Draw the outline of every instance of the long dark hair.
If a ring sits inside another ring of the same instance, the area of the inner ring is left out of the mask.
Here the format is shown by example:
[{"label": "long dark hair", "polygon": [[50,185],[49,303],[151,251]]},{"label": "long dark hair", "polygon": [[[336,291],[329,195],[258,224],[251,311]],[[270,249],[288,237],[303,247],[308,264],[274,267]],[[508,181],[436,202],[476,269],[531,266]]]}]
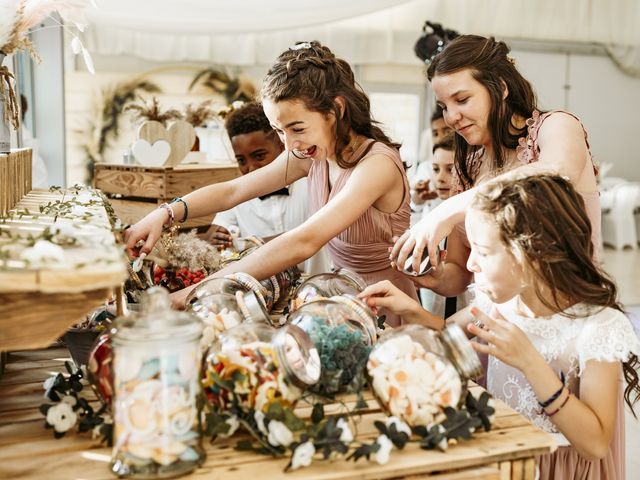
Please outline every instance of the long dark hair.
[{"label": "long dark hair", "polygon": [[[513,61],[508,55],[510,49],[504,42],[475,35],[462,35],[450,42],[443,51],[434,57],[429,66],[427,73],[430,81],[437,75],[446,75],[465,69],[471,69],[472,76],[488,90],[492,102],[488,120],[495,160],[492,170],[498,170],[504,167],[505,160],[504,149],[515,149],[518,144],[518,139],[526,134],[526,125],[519,128],[511,122],[515,114],[527,120],[537,108],[536,95],[531,85],[516,68]],[[456,135],[455,168],[465,190],[473,185],[475,180],[468,168],[467,161],[482,147],[469,145],[460,135]],[[508,88],[508,96],[503,100],[504,85]]]},{"label": "long dark hair", "polygon": [[[281,54],[264,78],[260,94],[262,99],[267,98],[275,102],[287,100],[302,100],[307,109],[327,115],[334,113],[336,142],[335,147],[336,161],[341,168],[352,168],[360,159],[348,163],[342,154],[349,144],[351,131],[383,143],[398,150],[400,144],[392,142],[372,118],[369,99],[362,89],[355,81],[354,73],[346,61],[337,57],[325,46],[316,41],[310,42],[298,42],[295,47],[289,49]],[[339,96],[344,99],[345,105],[342,115],[334,99]]]},{"label": "long dark hair", "polygon": [[[590,306],[623,310],[617,298],[617,288],[615,283],[593,260],[594,249],[591,224],[586,212],[583,199],[568,180],[560,176],[544,174],[508,180],[494,179],[480,186],[471,207],[489,215],[495,221],[502,242],[514,252],[516,257],[533,275],[535,292],[542,303],[553,311],[572,317],[577,317],[565,312],[568,303],[583,303]],[[638,357],[632,354],[623,365],[623,371],[628,384],[624,392],[625,399],[630,408],[640,397],[640,387],[638,383]]]}]

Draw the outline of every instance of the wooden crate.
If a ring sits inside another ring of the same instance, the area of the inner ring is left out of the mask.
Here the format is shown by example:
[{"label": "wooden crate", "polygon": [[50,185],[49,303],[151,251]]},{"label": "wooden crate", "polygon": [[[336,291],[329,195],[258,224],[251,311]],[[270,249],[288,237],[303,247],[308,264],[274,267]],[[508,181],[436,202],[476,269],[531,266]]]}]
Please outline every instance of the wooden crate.
[{"label": "wooden crate", "polygon": [[0,216],[5,215],[17,204],[20,199],[30,191],[32,187],[32,149],[24,148],[26,149],[14,149],[8,154],[0,154]]},{"label": "wooden crate", "polygon": [[[176,197],[185,195],[203,186],[230,180],[241,175],[236,166],[186,165],[179,165],[175,167],[153,167],[117,164],[96,164],[94,182],[96,187],[109,196],[115,212],[124,223],[133,224],[162,203],[169,202]],[[214,215],[204,217],[188,219],[182,227],[189,228],[210,225]]]},{"label": "wooden crate", "polygon": [[[205,439],[202,443],[208,455],[203,465],[186,478],[208,480],[282,479],[299,480],[371,480],[375,479],[442,480],[533,480],[535,476],[535,456],[555,451],[555,442],[552,436],[533,426],[530,422],[498,400],[491,432],[477,432],[471,440],[461,441],[444,452],[420,449],[416,443],[407,446],[403,451],[393,450],[390,460],[385,466],[363,460],[356,463],[338,459],[324,462],[316,459],[310,467],[282,473],[289,460],[233,449],[242,434],[238,434],[228,439],[218,439],[212,443]],[[11,353],[4,377],[0,381],[0,478],[19,478],[24,480],[65,479],[110,480],[114,478],[109,469],[110,449],[92,440],[90,434],[81,435],[71,432],[61,439],[54,439],[52,431],[43,427],[43,416],[37,409],[44,401],[42,397],[42,382],[53,372],[64,371],[63,363],[67,354],[61,349]],[[369,406],[351,418],[357,427],[357,439],[370,443],[378,434],[373,422],[385,418],[369,391],[363,393]],[[325,406],[327,414],[343,413],[345,405],[351,409],[356,402],[355,395],[345,395],[339,402]],[[311,408],[307,406],[298,409],[299,416],[310,416]],[[481,392],[480,386],[472,386],[471,390],[477,395]]]}]

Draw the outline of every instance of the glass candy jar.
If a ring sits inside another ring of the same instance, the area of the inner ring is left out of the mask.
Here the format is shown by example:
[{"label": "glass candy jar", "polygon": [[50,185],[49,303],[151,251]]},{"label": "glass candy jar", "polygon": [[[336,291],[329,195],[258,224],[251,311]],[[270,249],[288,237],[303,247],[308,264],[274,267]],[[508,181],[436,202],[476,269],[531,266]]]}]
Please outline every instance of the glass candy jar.
[{"label": "glass candy jar", "polygon": [[441,421],[444,417],[443,411],[446,407],[459,408],[464,401],[468,379],[482,376],[482,367],[476,354],[461,328],[454,324],[438,332],[419,325],[406,325],[387,332],[381,337],[370,353],[367,365],[367,372],[373,392],[382,407],[390,414],[400,418],[411,426],[426,426]]},{"label": "glass candy jar", "polygon": [[198,411],[200,353],[198,343],[201,332],[200,322],[192,315],[171,310],[169,296],[164,289],[155,287],[148,290],[143,299],[142,311],[139,315],[124,317],[116,322],[116,331],[112,338],[114,354],[114,447],[111,464],[112,472],[121,477],[142,478],[162,478],[173,477],[193,471],[204,460]]},{"label": "glass candy jar", "polygon": [[328,298],[333,296],[349,294],[355,296],[363,291],[367,285],[365,281],[356,273],[347,269],[339,269],[333,273],[324,273],[311,276],[298,287],[291,302],[290,309],[293,312],[303,304],[319,298]]},{"label": "glass candy jar", "polygon": [[304,390],[317,382],[320,376],[320,363],[317,351],[304,331],[298,327],[290,325],[277,329],[264,324],[246,323],[223,332],[210,347],[203,365],[202,384],[209,404],[217,411],[238,414],[234,409],[240,409],[242,413],[257,412],[267,413],[270,406],[278,401],[283,407],[293,406],[301,396]]},{"label": "glass candy jar", "polygon": [[289,324],[298,326],[308,334],[319,353],[322,371],[319,382],[309,390],[323,396],[329,396],[348,391],[355,392],[362,388],[362,373],[372,346],[376,340],[376,325],[375,316],[368,306],[356,298],[344,295],[325,299],[318,299],[304,304],[289,316]]},{"label": "glass candy jar", "polygon": [[234,293],[211,293],[192,300],[188,305],[188,309],[202,321],[203,329],[200,345],[202,350],[206,350],[219,334],[246,321],[257,323],[271,324],[271,319],[253,291],[238,290]]}]

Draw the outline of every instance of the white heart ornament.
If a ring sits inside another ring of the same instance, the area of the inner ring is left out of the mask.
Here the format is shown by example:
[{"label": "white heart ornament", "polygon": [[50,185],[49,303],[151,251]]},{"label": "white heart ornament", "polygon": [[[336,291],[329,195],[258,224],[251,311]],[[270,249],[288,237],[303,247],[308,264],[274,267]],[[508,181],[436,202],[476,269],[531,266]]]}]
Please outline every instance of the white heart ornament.
[{"label": "white heart ornament", "polygon": [[152,146],[147,140],[139,139],[132,144],[132,152],[137,161],[141,164],[151,166],[163,166],[169,157],[171,152],[170,144],[164,140],[155,141]]}]

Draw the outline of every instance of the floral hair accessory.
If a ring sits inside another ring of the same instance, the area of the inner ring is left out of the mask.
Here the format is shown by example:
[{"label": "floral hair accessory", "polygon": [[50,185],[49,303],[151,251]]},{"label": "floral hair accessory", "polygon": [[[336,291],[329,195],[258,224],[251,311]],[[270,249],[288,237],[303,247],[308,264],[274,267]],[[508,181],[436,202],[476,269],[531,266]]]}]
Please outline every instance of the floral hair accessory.
[{"label": "floral hair accessory", "polygon": [[290,50],[294,50],[295,51],[303,49],[310,49],[312,46],[310,42],[299,42],[294,45],[295,46],[290,47]]}]

